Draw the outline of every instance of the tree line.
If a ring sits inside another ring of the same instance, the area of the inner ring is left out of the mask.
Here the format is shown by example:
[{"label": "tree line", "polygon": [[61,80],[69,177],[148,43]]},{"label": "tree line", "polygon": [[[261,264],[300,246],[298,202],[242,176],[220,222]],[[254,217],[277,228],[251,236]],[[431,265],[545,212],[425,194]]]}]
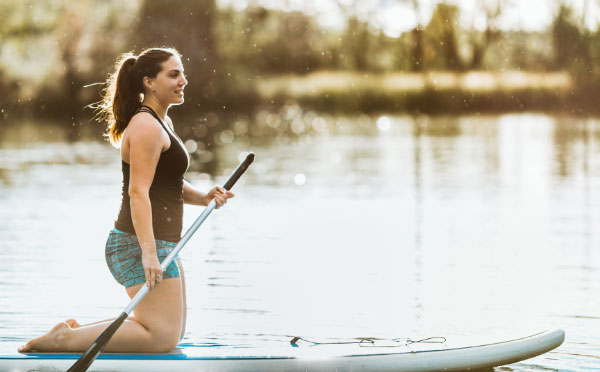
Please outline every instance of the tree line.
[{"label": "tree line", "polygon": [[[46,117],[61,120],[74,125],[91,116],[92,110],[83,108],[99,99],[101,84],[112,70],[115,58],[124,51],[138,52],[149,46],[174,46],[184,55],[184,64],[190,83],[186,91],[186,105],[177,111],[181,115],[196,115],[203,112],[227,113],[252,111],[261,103],[253,85],[257,78],[279,74],[303,74],[319,70],[345,70],[374,73],[397,71],[422,72],[432,70],[455,71],[513,69],[540,71],[570,71],[580,90],[590,96],[597,91],[599,71],[593,62],[600,57],[600,31],[585,28],[580,16],[568,4],[560,2],[552,24],[547,30],[534,32],[500,30],[499,19],[511,4],[506,0],[489,0],[478,2],[485,17],[484,29],[461,25],[460,8],[447,1],[437,3],[429,20],[425,22],[419,19],[415,28],[393,38],[375,27],[347,2],[337,2],[347,21],[343,30],[324,29],[310,16],[301,12],[286,12],[255,6],[239,10],[218,7],[215,0],[182,0],[175,2],[164,0],[141,0],[130,2],[115,0],[71,2],[67,0],[39,1],[5,0],[0,4],[0,16],[4,20],[0,26],[0,101],[1,117],[7,120],[16,116]],[[418,15],[421,4],[416,0],[396,0],[409,4]]]}]

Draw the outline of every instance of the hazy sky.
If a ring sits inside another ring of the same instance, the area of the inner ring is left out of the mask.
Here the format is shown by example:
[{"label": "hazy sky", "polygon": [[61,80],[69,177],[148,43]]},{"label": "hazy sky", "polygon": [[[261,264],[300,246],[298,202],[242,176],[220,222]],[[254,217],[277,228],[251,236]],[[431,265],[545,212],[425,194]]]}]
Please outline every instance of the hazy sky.
[{"label": "hazy sky", "polygon": [[[417,19],[410,5],[413,1],[391,0],[217,0],[219,4],[226,6],[230,5],[239,10],[243,9],[251,4],[283,10],[301,10],[314,16],[321,25],[328,27],[341,28],[344,23],[344,18],[337,3],[344,4],[350,8],[354,3],[359,13],[370,19],[373,24],[382,28],[389,36],[398,36],[401,32],[411,29],[416,25]],[[506,9],[501,20],[501,28],[506,29],[543,30],[549,26],[557,9],[557,0],[513,0],[511,6]],[[458,5],[461,9],[461,23],[466,26],[473,25],[481,29],[485,24],[483,16],[477,9],[481,0],[455,0],[450,2]],[[596,1],[587,0],[587,8],[585,12],[585,22],[588,27],[596,29],[600,15],[600,10]],[[434,0],[421,0],[421,22],[428,23],[433,8],[438,1]],[[577,15],[583,19],[585,0],[565,0],[574,7]]]}]

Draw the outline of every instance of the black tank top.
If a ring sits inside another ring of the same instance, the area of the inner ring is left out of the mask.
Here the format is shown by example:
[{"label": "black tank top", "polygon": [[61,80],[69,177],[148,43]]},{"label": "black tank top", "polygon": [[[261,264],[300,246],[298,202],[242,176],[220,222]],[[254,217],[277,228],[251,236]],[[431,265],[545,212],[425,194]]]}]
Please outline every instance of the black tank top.
[{"label": "black tank top", "polygon": [[[149,190],[149,194],[151,205],[153,230],[155,239],[177,242],[181,239],[183,208],[183,176],[189,165],[189,158],[182,142],[162,121],[152,109],[143,105],[137,112],[148,112],[156,118],[168,135],[171,143],[170,147],[160,155],[153,181]],[[122,190],[122,201],[119,214],[114,227],[127,233],[136,234],[131,216],[130,199],[128,191],[130,178],[130,165],[122,160],[123,185]]]}]

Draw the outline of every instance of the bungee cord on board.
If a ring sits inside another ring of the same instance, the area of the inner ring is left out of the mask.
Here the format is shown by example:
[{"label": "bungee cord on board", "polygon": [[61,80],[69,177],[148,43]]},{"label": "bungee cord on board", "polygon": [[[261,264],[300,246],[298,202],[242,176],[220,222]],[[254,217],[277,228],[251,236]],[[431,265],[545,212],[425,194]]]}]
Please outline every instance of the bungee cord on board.
[{"label": "bungee cord on board", "polygon": [[[417,340],[413,340],[409,338],[379,339],[381,338],[358,338],[352,341],[332,341],[322,342],[314,341],[298,336],[291,336],[290,344],[294,347],[299,347],[298,341],[303,341],[311,344],[315,346],[318,345],[339,345],[356,344],[362,347],[385,347],[389,348],[398,347],[403,347],[415,344],[423,343],[432,344],[430,343],[442,344],[446,342],[446,338],[441,336],[435,336]],[[391,344],[381,344],[386,341],[393,343]]]}]

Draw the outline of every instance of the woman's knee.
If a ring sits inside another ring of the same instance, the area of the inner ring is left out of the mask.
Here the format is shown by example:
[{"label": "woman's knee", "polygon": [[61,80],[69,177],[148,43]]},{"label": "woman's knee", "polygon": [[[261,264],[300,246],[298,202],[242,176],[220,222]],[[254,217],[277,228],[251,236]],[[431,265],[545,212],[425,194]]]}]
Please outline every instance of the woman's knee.
[{"label": "woman's knee", "polygon": [[177,345],[179,343],[180,329],[175,327],[168,327],[156,330],[151,332],[152,336],[152,352],[159,353],[167,353],[173,350]]},{"label": "woman's knee", "polygon": [[[176,346],[180,338],[183,319],[182,312],[182,305],[181,280],[178,278],[166,279],[146,296],[134,311],[135,320],[143,326],[149,333],[150,339],[149,352],[169,352]],[[138,290],[134,287],[128,288],[128,293],[132,298]]]}]

